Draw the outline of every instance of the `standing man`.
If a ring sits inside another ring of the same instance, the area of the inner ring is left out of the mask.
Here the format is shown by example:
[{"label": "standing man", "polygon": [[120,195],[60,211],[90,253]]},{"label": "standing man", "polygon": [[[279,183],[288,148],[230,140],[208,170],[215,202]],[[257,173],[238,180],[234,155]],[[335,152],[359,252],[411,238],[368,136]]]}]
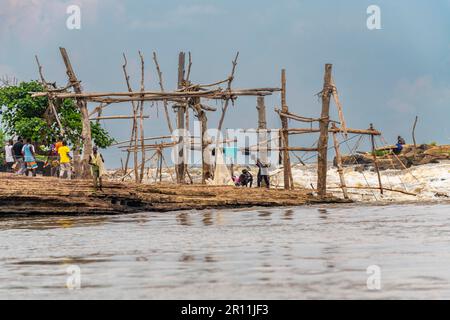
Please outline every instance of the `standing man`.
[{"label": "standing man", "polygon": [[70,181],[72,177],[71,159],[72,159],[70,155],[70,150],[65,141],[62,141],[62,146],[58,148],[59,159],[60,167],[60,173],[59,177],[62,179],[63,178],[65,173],[67,173],[67,177]]},{"label": "standing man", "polygon": [[13,153],[15,160],[17,169],[17,174],[21,175],[25,173],[25,167],[22,151],[24,145],[23,143],[23,139],[20,137],[19,136],[17,141],[13,146]]},{"label": "standing man", "polygon": [[270,188],[269,169],[270,164],[263,164],[258,158],[256,164],[258,168],[257,183],[258,188],[259,188],[261,187],[261,183],[264,179],[264,183],[266,184],[266,188],[268,189]]},{"label": "standing man", "polygon": [[34,145],[32,145],[31,139],[26,139],[26,143],[23,147],[22,151],[22,155],[23,155],[26,168],[26,176],[29,176],[30,171],[31,172],[33,177],[37,176],[36,175],[36,171],[38,167],[35,156],[35,150]]},{"label": "standing man", "polygon": [[98,190],[103,191],[102,188],[102,176],[105,174],[104,163],[105,162],[103,156],[98,151],[98,147],[94,146],[93,149],[93,154],[91,154],[90,158],[89,163],[91,166],[91,170],[94,182],[94,186],[95,190]]},{"label": "standing man", "polygon": [[11,172],[13,171],[12,168],[14,164],[15,160],[14,161],[13,146],[13,141],[11,140],[10,139],[8,143],[5,147],[5,160],[6,164],[7,172]]}]

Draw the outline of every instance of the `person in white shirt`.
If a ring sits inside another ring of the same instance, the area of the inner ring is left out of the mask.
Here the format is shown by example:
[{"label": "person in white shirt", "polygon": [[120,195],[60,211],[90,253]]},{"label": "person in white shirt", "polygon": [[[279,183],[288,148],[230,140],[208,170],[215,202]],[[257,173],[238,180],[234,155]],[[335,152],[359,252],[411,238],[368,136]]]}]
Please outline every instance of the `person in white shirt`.
[{"label": "person in white shirt", "polygon": [[12,140],[11,139],[5,147],[5,160],[6,164],[7,172],[11,172],[13,171],[12,168],[15,162],[13,154],[13,144],[14,144]]}]

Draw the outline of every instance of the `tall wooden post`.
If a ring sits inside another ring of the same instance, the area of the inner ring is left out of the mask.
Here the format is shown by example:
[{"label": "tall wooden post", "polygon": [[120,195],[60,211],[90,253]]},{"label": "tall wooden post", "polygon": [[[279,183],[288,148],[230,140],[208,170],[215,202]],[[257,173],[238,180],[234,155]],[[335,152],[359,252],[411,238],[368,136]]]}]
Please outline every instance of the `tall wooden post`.
[{"label": "tall wooden post", "polygon": [[161,184],[162,180],[162,176],[163,162],[162,149],[157,149],[158,155],[158,163],[159,177],[159,181]]},{"label": "tall wooden post", "polygon": [[[383,195],[384,193],[384,191],[382,183],[381,176],[379,168],[378,163],[376,152],[375,141],[374,136],[375,135],[371,134],[372,156],[373,154],[374,166],[376,171],[379,184],[380,193]],[[375,130],[373,124],[370,124],[370,130],[374,131]]]},{"label": "tall wooden post", "polygon": [[331,76],[332,78],[332,64],[326,64],[325,69],[324,82],[322,94],[322,109],[320,121],[320,135],[318,145],[318,182],[317,184],[318,194],[320,198],[325,198],[327,189],[326,183],[327,183],[327,160],[328,147],[329,121],[330,98],[333,90]]},{"label": "tall wooden post", "polygon": [[200,137],[201,142],[202,170],[202,184],[206,184],[206,180],[211,178],[213,175],[211,171],[211,152],[209,147],[210,143],[207,133],[208,128],[207,123],[207,117],[206,112],[202,109],[201,105],[200,98],[192,98],[194,104],[191,106],[194,108],[196,116],[200,122],[200,132],[201,130]]},{"label": "tall wooden post", "polygon": [[257,108],[256,106],[258,113],[258,129],[267,129],[266,112],[265,100],[264,97],[257,97]]},{"label": "tall wooden post", "polygon": [[[139,104],[139,124],[140,128],[141,146],[141,168],[139,182],[141,183],[143,182],[146,160],[145,144],[144,123],[144,102],[142,99]],[[141,92],[145,92],[145,77],[144,58],[141,52],[139,50],[139,54],[141,62]]]},{"label": "tall wooden post", "polygon": [[[293,187],[293,181],[291,181],[291,175],[292,177],[291,169],[289,151],[289,141],[288,124],[288,120],[285,116],[281,116],[282,127],[282,131],[283,155],[284,179],[284,189],[290,189],[292,183]],[[286,70],[282,68],[281,79],[281,103],[282,113],[289,113],[288,107],[286,101]]]},{"label": "tall wooden post", "polygon": [[[177,183],[185,183],[185,170],[184,153],[184,149],[183,145],[184,141],[183,136],[179,136],[179,142],[180,146],[178,154],[179,158],[176,167],[177,179]],[[184,51],[179,53],[178,74],[178,89],[182,89],[184,85],[185,65],[185,55]],[[177,127],[180,131],[185,129],[185,105],[179,104],[177,112]]]},{"label": "tall wooden post", "polygon": [[[211,171],[211,152],[209,147],[210,143],[208,139],[207,130],[208,130],[207,125],[207,118],[206,113],[202,109],[197,116],[200,121],[201,128],[201,132],[202,166],[202,184],[206,184],[206,180],[211,178],[213,175]],[[218,147],[216,146],[216,152]]]},{"label": "tall wooden post", "polygon": [[[336,158],[337,168],[340,180],[341,187],[345,199],[349,199],[349,197],[345,180],[343,167],[342,162],[342,158],[341,156],[339,143],[337,138],[337,134],[334,130],[332,134],[333,135],[333,139],[336,156]],[[337,129],[334,123],[333,122],[332,126],[333,129]]]},{"label": "tall wooden post", "polygon": [[[81,98],[77,98],[76,101],[81,114],[82,120],[82,128],[83,150],[83,155],[81,161],[81,165],[82,171],[80,176],[85,179],[89,178],[91,174],[89,162],[89,158],[92,153],[92,149],[93,147],[92,142],[91,129],[88,110],[86,101]],[[68,55],[65,48],[60,47],[60,52],[62,56],[64,63],[66,67],[66,72],[70,83],[74,89],[75,93],[80,94],[82,93],[81,85],[75,74],[73,69]]]},{"label": "tall wooden post", "polygon": [[[139,174],[138,165],[138,142],[137,115],[138,107],[136,101],[131,101],[132,110],[133,114],[132,131],[129,146],[130,150],[132,146],[134,146],[133,151],[134,168],[135,182],[139,184],[139,178],[140,178]],[[123,55],[124,59],[124,63],[122,67],[128,91],[133,92],[130,82],[130,77],[127,71],[127,63],[128,65],[127,59],[125,53]],[[128,166],[130,154],[128,150],[125,164],[125,168],[124,177],[128,174]]]},{"label": "tall wooden post", "polygon": [[263,164],[268,163],[268,136],[267,131],[266,110],[265,101],[264,97],[257,97],[257,104],[256,108],[258,112],[258,120],[257,143],[257,156]]}]

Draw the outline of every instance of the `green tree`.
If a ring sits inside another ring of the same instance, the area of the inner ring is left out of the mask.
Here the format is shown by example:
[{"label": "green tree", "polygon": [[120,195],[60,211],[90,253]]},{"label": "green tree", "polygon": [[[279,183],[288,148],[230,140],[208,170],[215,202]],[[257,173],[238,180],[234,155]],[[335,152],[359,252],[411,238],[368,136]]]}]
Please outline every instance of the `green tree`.
[{"label": "green tree", "polygon": [[[49,143],[51,140],[56,139],[61,135],[61,130],[49,105],[47,97],[32,98],[30,92],[44,92],[42,84],[36,81],[22,82],[15,86],[7,86],[0,89],[0,107],[2,107],[2,117],[1,121],[6,133],[12,136],[14,135],[32,139],[33,141],[41,143]],[[57,100],[55,104],[64,131],[64,138],[78,149],[82,144],[82,136],[81,138],[82,126],[81,115],[73,99],[66,99],[62,100]],[[114,139],[110,136],[108,132],[97,123],[91,122],[91,130],[94,143],[101,148],[105,148],[114,143]]]},{"label": "green tree", "polygon": [[5,159],[4,149],[6,137],[1,128],[0,129],[0,165],[2,165],[4,163]]}]

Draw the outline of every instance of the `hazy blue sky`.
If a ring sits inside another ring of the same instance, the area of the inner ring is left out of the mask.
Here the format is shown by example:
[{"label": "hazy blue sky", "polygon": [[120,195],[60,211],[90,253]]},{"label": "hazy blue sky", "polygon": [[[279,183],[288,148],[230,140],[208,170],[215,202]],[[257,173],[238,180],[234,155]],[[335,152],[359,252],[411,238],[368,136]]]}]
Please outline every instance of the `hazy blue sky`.
[{"label": "hazy blue sky", "polygon": [[[366,128],[371,121],[383,132],[386,138],[392,142],[399,133],[410,140],[411,126],[417,114],[420,118],[417,134],[419,142],[437,141],[450,144],[450,0],[423,1],[415,0],[332,0],[228,1],[185,0],[181,1],[59,0],[0,0],[0,75],[11,74],[22,80],[38,79],[34,55],[39,55],[47,79],[56,81],[61,85],[66,83],[65,73],[58,47],[63,46],[67,48],[75,69],[86,91],[125,90],[122,72],[122,52],[126,52],[129,58],[131,76],[136,89],[139,75],[137,50],[142,50],[148,63],[146,88],[159,89],[151,57],[152,51],[157,51],[168,89],[174,89],[176,81],[177,55],[180,50],[191,51],[193,55],[192,80],[204,83],[225,78],[230,71],[231,61],[236,51],[241,51],[234,86],[240,87],[279,86],[280,68],[286,68],[288,79],[288,103],[292,112],[308,116],[317,116],[320,112],[320,105],[314,94],[321,90],[324,63],[333,63],[335,80],[340,93],[348,125],[357,128]],[[241,98],[227,117],[225,127],[238,127],[247,128],[256,126],[255,99]],[[79,4],[82,11],[82,30],[67,30],[66,25],[66,7],[71,4]],[[154,106],[151,114],[154,118],[146,123],[146,136],[166,133],[166,126],[159,107],[159,119]],[[381,30],[370,30],[366,27],[367,7],[373,4],[381,8]],[[130,127],[121,120],[104,124],[118,140],[127,139]],[[279,119],[272,110],[279,105],[279,96],[267,99],[269,127],[279,127]],[[114,105],[106,114],[128,114],[128,105]],[[118,164],[119,151],[107,151],[111,159],[114,154],[114,164]],[[209,114],[210,126],[217,126],[217,115]],[[311,140],[297,137],[296,142],[306,145],[311,144]]]}]

